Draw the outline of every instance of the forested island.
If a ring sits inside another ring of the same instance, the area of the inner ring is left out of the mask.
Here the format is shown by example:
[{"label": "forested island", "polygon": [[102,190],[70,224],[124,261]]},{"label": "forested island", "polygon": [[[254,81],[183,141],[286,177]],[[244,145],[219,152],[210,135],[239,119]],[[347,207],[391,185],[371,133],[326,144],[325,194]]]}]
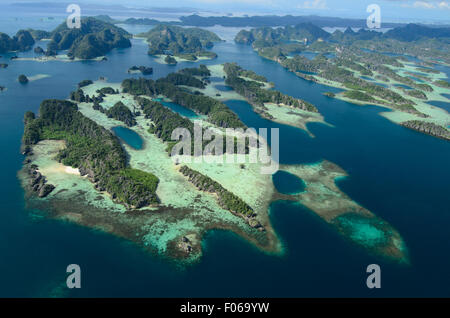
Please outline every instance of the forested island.
[{"label": "forested island", "polygon": [[245,126],[235,113],[230,110],[225,104],[211,97],[188,92],[178,86],[182,85],[201,88],[205,86],[202,80],[198,79],[193,75],[205,77],[210,75],[209,71],[205,66],[201,66],[197,69],[183,69],[176,73],[172,73],[165,77],[157,80],[146,79],[142,78],[138,79],[127,79],[122,82],[123,92],[138,96],[142,95],[153,96],[163,95],[174,102],[191,110],[199,114],[208,116],[208,120],[212,123],[220,127],[224,127],[237,128]]},{"label": "forested island", "polygon": [[[450,27],[430,27],[414,24],[410,24],[392,29],[385,33],[361,29],[356,32],[349,27],[343,32],[339,30],[329,33],[318,26],[310,23],[303,23],[293,26],[287,26],[280,28],[263,27],[240,31],[235,38],[236,43],[251,45],[260,56],[273,60],[297,75],[307,80],[344,89],[345,91],[339,94],[326,94],[330,97],[342,98],[360,104],[374,104],[388,107],[399,112],[410,114],[412,122],[428,119],[425,123],[431,122],[440,129],[416,129],[434,136],[443,137],[448,130],[443,123],[442,116],[438,117],[424,101],[436,98],[434,92],[439,88],[448,88],[449,82],[443,79],[434,80],[426,74],[440,75],[439,71],[430,68],[437,59],[449,64],[450,58],[448,54],[450,47],[446,40],[450,37]],[[421,64],[413,64],[403,55],[409,54],[425,61]],[[315,54],[312,58],[304,56],[305,52]],[[402,117],[396,116],[395,121],[400,123]],[[409,126],[406,122],[403,126]]]},{"label": "forested island", "polygon": [[3,53],[17,51],[26,51],[31,49],[35,43],[35,41],[31,33],[27,30],[19,30],[12,38],[8,35],[0,32],[0,53]]},{"label": "forested island", "polygon": [[89,17],[81,19],[81,28],[69,29],[66,23],[63,23],[53,31],[51,33],[51,42],[47,45],[47,51],[55,53],[60,50],[68,50],[68,56],[73,58],[86,59],[91,59],[102,56],[115,48],[127,48],[131,46],[130,40],[131,36],[128,32],[114,25]]},{"label": "forested island", "polygon": [[131,46],[130,38],[133,36],[121,28],[109,23],[90,17],[83,17],[81,20],[81,28],[68,29],[66,21],[50,32],[46,31],[29,29],[18,31],[16,35],[12,38],[5,34],[0,32],[0,53],[19,51],[26,51],[32,49],[37,40],[50,39],[46,50],[38,46],[33,50],[37,55],[56,56],[60,50],[68,50],[67,56],[71,59],[91,59],[103,56],[115,48],[127,48]]},{"label": "forested island", "polygon": [[152,67],[140,66],[133,66],[128,69],[128,73],[140,73],[144,75],[149,75],[153,74],[153,69]]},{"label": "forested island", "polygon": [[215,42],[220,42],[221,40],[217,35],[209,31],[197,28],[184,28],[176,26],[160,24],[153,28],[149,31],[138,35],[138,37],[146,38],[149,45],[148,55],[167,55],[166,59],[166,63],[171,64],[175,64],[172,56],[191,61],[195,61],[200,58],[216,58],[216,53],[207,50],[212,48]]},{"label": "forested island", "polygon": [[148,173],[130,168],[126,158],[126,154],[117,138],[110,132],[84,116],[78,110],[77,105],[69,101],[57,100],[46,100],[41,103],[39,111],[39,117],[35,117],[33,113],[27,113],[25,117],[25,127],[23,139],[24,153],[28,153],[32,146],[43,140],[64,140],[67,146],[58,155],[58,160],[65,165],[79,169],[81,175],[87,175],[99,191],[107,191],[113,199],[128,206],[137,208],[157,203],[158,199],[155,193],[158,182],[158,178]]},{"label": "forested island", "polygon": [[[244,96],[254,105],[263,108],[265,103],[274,103],[278,105],[282,104],[283,105],[312,112],[318,112],[317,108],[313,105],[305,101],[291,97],[275,90],[270,90],[262,88],[267,81],[266,79],[251,71],[245,70],[243,69],[235,63],[226,63],[224,66],[224,70],[227,76],[225,83],[231,87],[240,94]],[[250,80],[242,79],[247,76]]]}]

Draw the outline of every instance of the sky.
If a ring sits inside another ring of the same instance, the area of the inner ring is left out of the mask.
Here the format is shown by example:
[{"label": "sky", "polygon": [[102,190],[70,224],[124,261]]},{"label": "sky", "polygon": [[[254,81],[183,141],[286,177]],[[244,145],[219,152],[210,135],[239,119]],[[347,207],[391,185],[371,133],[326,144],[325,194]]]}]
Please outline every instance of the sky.
[{"label": "sky", "polygon": [[[77,4],[90,3],[109,5],[119,5],[135,7],[155,7],[178,8],[184,7],[196,9],[203,12],[210,11],[219,15],[233,14],[238,15],[247,14],[251,15],[258,14],[270,14],[315,15],[365,19],[371,14],[366,11],[369,4],[378,4],[381,10],[381,18],[388,22],[430,22],[450,24],[450,0],[162,0],[93,0],[64,0],[68,2]],[[49,2],[53,0],[20,0],[11,2]]]}]

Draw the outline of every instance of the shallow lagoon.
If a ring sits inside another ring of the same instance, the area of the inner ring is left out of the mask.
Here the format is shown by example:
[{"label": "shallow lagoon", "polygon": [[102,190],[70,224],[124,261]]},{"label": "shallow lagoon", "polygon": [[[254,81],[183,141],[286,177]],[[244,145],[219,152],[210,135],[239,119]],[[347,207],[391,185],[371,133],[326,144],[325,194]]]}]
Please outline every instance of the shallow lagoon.
[{"label": "shallow lagoon", "polygon": [[113,127],[112,130],[119,138],[127,144],[134,149],[139,150],[143,149],[143,144],[144,144],[143,140],[137,133],[132,130],[122,126],[116,126],[118,127]]}]

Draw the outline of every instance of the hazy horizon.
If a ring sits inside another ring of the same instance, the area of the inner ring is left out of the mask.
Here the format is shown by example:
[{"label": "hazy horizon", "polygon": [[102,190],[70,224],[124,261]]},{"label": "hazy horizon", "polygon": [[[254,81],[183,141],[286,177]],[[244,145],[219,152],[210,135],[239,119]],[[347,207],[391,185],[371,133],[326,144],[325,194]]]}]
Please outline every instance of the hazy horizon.
[{"label": "hazy horizon", "polygon": [[[50,4],[41,8],[40,12],[50,9],[52,4],[58,7],[71,3],[87,6],[86,10],[87,14],[92,10],[97,12],[103,10],[114,16],[114,10],[117,16],[150,17],[154,16],[158,18],[165,11],[170,11],[174,16],[178,16],[195,13],[202,15],[220,16],[269,15],[313,15],[348,18],[365,19],[370,14],[365,11],[369,4],[378,4],[381,9],[382,22],[413,22],[450,24],[450,1],[445,0],[424,0],[420,1],[408,0],[323,0],[165,0],[162,6],[159,2],[140,0],[129,0],[124,6],[123,1],[115,0],[103,0],[89,1],[91,0],[57,2],[53,1],[31,0],[23,0],[19,1],[5,1],[2,5],[25,3]],[[49,14],[55,14],[52,10]]]}]

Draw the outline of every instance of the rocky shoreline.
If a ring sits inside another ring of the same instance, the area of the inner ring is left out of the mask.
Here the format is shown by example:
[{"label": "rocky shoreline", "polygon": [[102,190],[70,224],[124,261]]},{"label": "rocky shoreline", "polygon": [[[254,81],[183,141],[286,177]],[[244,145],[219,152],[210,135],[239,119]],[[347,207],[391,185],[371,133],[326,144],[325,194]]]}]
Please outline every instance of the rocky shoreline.
[{"label": "rocky shoreline", "polygon": [[446,140],[450,140],[450,131],[441,126],[437,125],[433,123],[430,123],[417,120],[413,120],[409,121],[403,122],[400,124],[404,127],[423,133],[436,137]]},{"label": "rocky shoreline", "polygon": [[29,190],[36,194],[40,198],[44,198],[48,196],[55,188],[55,186],[51,184],[47,183],[47,178],[39,172],[38,166],[34,164],[31,164],[31,160],[27,158],[24,163],[24,169],[27,173],[29,177],[28,186]]}]

